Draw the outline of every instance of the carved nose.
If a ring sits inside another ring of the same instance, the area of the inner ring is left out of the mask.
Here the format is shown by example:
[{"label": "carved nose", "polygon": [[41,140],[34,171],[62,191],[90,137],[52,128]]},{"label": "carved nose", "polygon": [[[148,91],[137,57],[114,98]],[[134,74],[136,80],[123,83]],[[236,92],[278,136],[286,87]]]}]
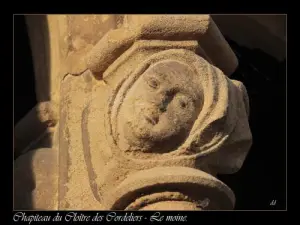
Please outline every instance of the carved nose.
[{"label": "carved nose", "polygon": [[158,107],[161,112],[165,112],[169,103],[171,102],[174,96],[173,92],[169,91],[171,92],[166,92],[164,97],[162,101],[161,102]]}]

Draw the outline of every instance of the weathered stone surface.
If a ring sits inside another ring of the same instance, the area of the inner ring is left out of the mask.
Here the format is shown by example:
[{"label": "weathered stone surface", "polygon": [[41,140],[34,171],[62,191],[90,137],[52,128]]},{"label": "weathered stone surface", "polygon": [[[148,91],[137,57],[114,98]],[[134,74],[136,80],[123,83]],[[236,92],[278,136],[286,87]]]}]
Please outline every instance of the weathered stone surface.
[{"label": "weathered stone surface", "polygon": [[164,40],[181,41],[194,40],[199,42],[199,48],[206,53],[206,56],[218,67],[223,70],[226,75],[230,75],[236,68],[238,63],[234,54],[213,21],[210,16],[206,15],[171,15],[139,15],[130,16],[124,16],[122,28],[110,31],[97,43],[91,52],[87,55],[86,60],[87,66],[93,73],[99,77],[102,77],[102,74],[113,61],[115,60],[137,40]]},{"label": "weathered stone surface", "polygon": [[[127,210],[132,208],[142,210],[153,209],[189,209],[193,210],[214,209],[233,209],[235,201],[234,193],[223,183],[214,177],[220,173],[232,173],[240,169],[250,147],[252,139],[248,123],[249,107],[247,93],[242,83],[227,78],[237,68],[237,59],[209,15],[170,16],[162,15],[143,16],[137,15],[124,16],[109,16],[105,21],[104,16],[51,16],[51,20],[60,24],[59,28],[61,63],[58,75],[59,79],[59,120],[54,143],[59,152],[58,161],[58,171],[52,170],[58,180],[57,200],[53,200],[59,209],[88,210],[115,209]],[[39,202],[44,197],[40,195],[35,201]]]}]

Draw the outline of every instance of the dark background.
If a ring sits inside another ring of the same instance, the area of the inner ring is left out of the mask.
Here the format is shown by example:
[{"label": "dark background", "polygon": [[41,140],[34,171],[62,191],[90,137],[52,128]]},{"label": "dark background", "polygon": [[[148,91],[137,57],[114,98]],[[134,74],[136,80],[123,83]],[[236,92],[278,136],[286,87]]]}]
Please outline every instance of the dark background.
[{"label": "dark background", "polygon": [[[241,170],[235,174],[229,175],[219,175],[219,179],[226,183],[234,191],[237,200],[236,205],[236,209],[249,210],[256,210],[285,209],[286,199],[286,61],[280,62],[271,56],[259,50],[254,50],[239,46],[231,40],[227,39],[232,48],[238,57],[239,61],[239,68],[230,78],[242,81],[245,85],[249,94],[250,104],[250,125],[253,136],[253,145],[247,157]],[[14,16],[14,23],[14,125],[31,109],[37,104],[35,92],[33,63],[24,16]],[[270,206],[271,200],[276,200],[276,206]]]},{"label": "dark background", "polygon": [[[275,209],[286,209],[286,61],[278,62],[276,59],[260,50],[252,50],[239,46],[232,41],[227,39],[229,43],[239,59],[239,67],[230,78],[242,81],[246,87],[249,96],[250,106],[250,126],[253,137],[253,144],[241,170],[235,174],[218,176],[219,178],[232,188],[237,198],[236,209],[264,209],[268,210]],[[271,200],[277,200],[275,206],[270,206]]]},{"label": "dark background", "polygon": [[31,50],[25,22],[25,16],[17,15],[19,16],[14,16],[14,125],[16,125],[21,118],[37,104],[36,96],[35,91],[35,84],[34,71]]}]

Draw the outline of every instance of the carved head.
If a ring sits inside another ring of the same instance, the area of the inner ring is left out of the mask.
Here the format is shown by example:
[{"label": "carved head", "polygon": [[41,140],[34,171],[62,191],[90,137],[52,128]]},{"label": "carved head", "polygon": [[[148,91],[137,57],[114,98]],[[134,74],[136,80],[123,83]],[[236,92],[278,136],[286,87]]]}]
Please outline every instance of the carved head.
[{"label": "carved head", "polygon": [[146,151],[154,148],[163,151],[172,148],[182,142],[188,135],[194,122],[197,118],[203,104],[203,95],[201,85],[197,76],[185,63],[173,60],[164,60],[150,66],[136,81],[128,91],[123,101],[120,111],[118,120],[120,125],[119,129],[123,130],[125,139],[131,147]]},{"label": "carved head", "polygon": [[[224,146],[241,143],[241,147],[233,148],[233,153],[241,149],[244,156],[251,143],[251,135],[248,125],[248,105],[247,94],[243,86],[240,82],[228,79],[220,70],[192,52],[185,50],[166,50],[153,55],[147,59],[120,82],[116,88],[108,108],[108,118],[114,142],[121,150],[134,152],[155,153],[160,155],[153,154],[146,157],[158,157],[158,159],[171,159],[170,155],[161,153],[169,153],[173,155],[191,157],[195,159],[221,150]],[[227,149],[226,158],[231,156]],[[241,165],[232,165],[237,169]],[[242,135],[237,131],[243,129]],[[143,158],[147,155],[138,154]],[[225,163],[225,161],[217,165]]]}]

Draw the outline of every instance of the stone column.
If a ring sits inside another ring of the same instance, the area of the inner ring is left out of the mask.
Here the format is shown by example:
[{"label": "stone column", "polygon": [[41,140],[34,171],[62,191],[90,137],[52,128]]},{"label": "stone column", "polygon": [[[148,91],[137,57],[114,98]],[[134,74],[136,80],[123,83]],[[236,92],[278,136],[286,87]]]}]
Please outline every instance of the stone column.
[{"label": "stone column", "polygon": [[50,16],[52,23],[58,23],[60,48],[62,53],[61,66],[59,73],[59,119],[55,145],[58,150],[58,178],[57,209],[88,210],[112,209],[117,210],[178,210],[233,209],[235,202],[234,194],[228,186],[216,178],[217,173],[234,173],[240,169],[251,145],[252,138],[248,123],[249,107],[247,93],[242,83],[229,78],[238,65],[237,59],[215,24],[209,15],[119,15],[75,16]]}]

